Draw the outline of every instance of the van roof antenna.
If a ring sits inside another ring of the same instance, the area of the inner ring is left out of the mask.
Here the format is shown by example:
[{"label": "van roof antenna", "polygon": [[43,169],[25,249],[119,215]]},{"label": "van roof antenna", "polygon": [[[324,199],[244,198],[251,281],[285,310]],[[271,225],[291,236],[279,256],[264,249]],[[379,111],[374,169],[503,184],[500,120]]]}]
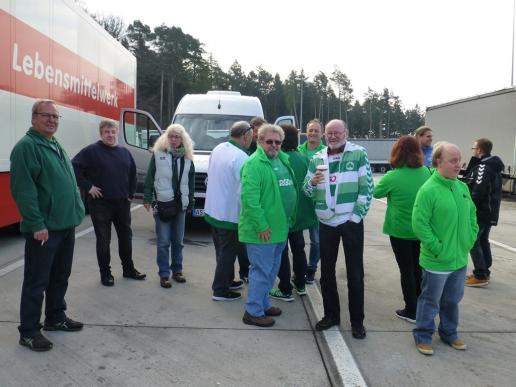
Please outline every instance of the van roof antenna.
[{"label": "van roof antenna", "polygon": [[221,109],[220,96],[219,94],[219,99],[217,108],[218,108],[219,111]]}]

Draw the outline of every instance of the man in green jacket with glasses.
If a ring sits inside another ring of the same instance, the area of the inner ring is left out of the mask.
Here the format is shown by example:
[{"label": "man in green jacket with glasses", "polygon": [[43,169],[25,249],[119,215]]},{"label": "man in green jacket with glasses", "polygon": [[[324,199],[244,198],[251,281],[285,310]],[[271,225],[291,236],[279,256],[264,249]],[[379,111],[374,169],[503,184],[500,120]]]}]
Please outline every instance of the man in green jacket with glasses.
[{"label": "man in green jacket with glasses", "polygon": [[281,151],[281,145],[284,138],[284,133],[280,126],[265,124],[260,127],[258,134],[258,147],[256,151],[244,164],[241,175],[241,209],[238,227],[239,241],[245,243],[251,265],[249,275],[248,299],[245,305],[244,323],[268,328],[274,324],[273,316],[278,316],[282,313],[280,309],[271,305],[268,294],[273,285],[278,272],[281,259],[281,255],[286,243],[289,227],[294,224],[297,204],[297,190],[293,172],[286,154]]},{"label": "man in green jacket with glasses", "polygon": [[20,345],[25,346],[34,351],[46,351],[51,349],[53,344],[41,334],[41,308],[45,295],[45,318],[43,329],[49,331],[80,331],[84,325],[67,317],[65,313],[67,308],[65,297],[72,265],[75,237],[75,227],[81,223],[84,216],[84,209],[71,163],[69,157],[54,136],[59,126],[60,115],[53,100],[37,100],[32,107],[32,126],[14,147],[11,154],[11,192],[22,217],[20,228],[25,238],[24,276],[20,309]]}]

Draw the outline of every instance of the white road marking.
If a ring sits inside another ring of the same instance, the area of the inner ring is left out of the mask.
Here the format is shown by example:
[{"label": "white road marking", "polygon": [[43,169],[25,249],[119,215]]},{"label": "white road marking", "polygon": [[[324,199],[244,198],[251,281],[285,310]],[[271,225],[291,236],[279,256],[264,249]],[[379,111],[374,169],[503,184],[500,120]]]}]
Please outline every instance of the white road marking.
[{"label": "white road marking", "polygon": [[[510,246],[503,243],[499,242],[495,240],[489,239],[489,242],[497,246],[507,250],[511,252],[516,253],[516,248]],[[381,199],[374,199],[374,200],[387,204],[387,203],[385,200]]]},{"label": "white road marking", "polygon": [[[0,277],[2,277],[15,270],[23,266],[24,266],[24,260],[23,258],[16,261],[14,262],[1,269],[0,270]],[[86,229],[76,233],[75,235],[75,239],[77,239],[93,231],[95,229],[91,226]],[[131,208],[131,212],[139,208],[143,207],[143,205],[139,204],[132,207]]]},{"label": "white road marking", "polygon": [[[343,383],[344,387],[366,387],[367,385],[358,366],[355,361],[340,331],[336,326],[322,332]],[[316,285],[310,285],[306,287],[309,300],[315,313],[316,319],[319,320],[323,317],[323,305],[321,293]]]}]

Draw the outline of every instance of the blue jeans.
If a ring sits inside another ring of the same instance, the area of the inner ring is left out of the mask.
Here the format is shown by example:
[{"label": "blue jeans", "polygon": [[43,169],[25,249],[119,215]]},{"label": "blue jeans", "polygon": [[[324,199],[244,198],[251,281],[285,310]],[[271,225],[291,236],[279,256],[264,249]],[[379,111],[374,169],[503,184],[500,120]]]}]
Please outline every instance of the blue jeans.
[{"label": "blue jeans", "polygon": [[[171,270],[173,274],[182,272],[183,252],[183,242],[185,226],[185,211],[179,211],[172,221],[168,222],[164,222],[160,220],[158,214],[154,213],[155,224],[157,239],[157,264],[159,269],[158,273],[160,277],[169,277]],[[172,262],[170,265],[170,255],[172,258]]]},{"label": "blue jeans", "polygon": [[486,223],[478,222],[479,230],[476,241],[473,247],[470,252],[474,267],[473,273],[475,278],[484,280],[490,278],[490,268],[492,264],[492,255],[489,240],[489,234],[491,229],[491,225]]},{"label": "blue jeans", "polygon": [[269,292],[273,287],[279,268],[281,260],[281,255],[287,241],[283,242],[271,244],[246,244],[250,265],[249,275],[248,296],[245,306],[245,310],[251,315],[256,317],[263,316],[266,310],[270,308]]},{"label": "blue jeans", "polygon": [[310,242],[310,246],[309,261],[307,267],[307,271],[315,273],[316,271],[320,256],[320,245],[319,228],[319,224],[309,229]]},{"label": "blue jeans", "polygon": [[445,342],[451,342],[458,339],[457,329],[459,318],[459,303],[463,296],[464,292],[464,284],[467,267],[447,274],[435,274],[423,269],[422,288],[417,304],[416,321],[416,327],[413,331],[416,344],[422,343],[427,344],[431,344],[432,340],[432,336],[435,330],[435,317],[439,313],[440,321],[438,329],[439,335]]},{"label": "blue jeans", "polygon": [[25,255],[24,278],[22,288],[20,311],[20,324],[18,328],[21,336],[33,336],[39,332],[42,327],[40,321],[42,305],[45,297],[45,322],[52,324],[64,321],[66,317],[65,313],[67,306],[65,300],[69,277],[71,273],[75,240],[75,229],[72,228],[60,231],[49,231],[49,239],[41,246],[41,241],[35,240],[32,233],[25,233]]}]

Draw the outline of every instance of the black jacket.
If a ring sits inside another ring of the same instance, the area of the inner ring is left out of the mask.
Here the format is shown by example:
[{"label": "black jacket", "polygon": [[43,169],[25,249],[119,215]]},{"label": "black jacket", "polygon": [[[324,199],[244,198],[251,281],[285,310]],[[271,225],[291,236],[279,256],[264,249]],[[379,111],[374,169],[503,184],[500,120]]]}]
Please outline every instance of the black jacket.
[{"label": "black jacket", "polygon": [[502,178],[501,173],[504,169],[504,165],[501,159],[497,156],[485,155],[482,159],[472,158],[468,166],[464,179],[470,190],[472,198],[476,206],[477,212],[477,221],[480,223],[485,223],[493,225],[497,225],[499,216],[499,211],[502,194]]},{"label": "black jacket", "polygon": [[112,200],[132,198],[135,192],[137,182],[135,161],[130,153],[126,148],[119,146],[110,147],[104,144],[100,140],[82,149],[72,160],[74,170],[79,187],[87,193],[91,188],[93,184],[102,190],[103,199]]}]

